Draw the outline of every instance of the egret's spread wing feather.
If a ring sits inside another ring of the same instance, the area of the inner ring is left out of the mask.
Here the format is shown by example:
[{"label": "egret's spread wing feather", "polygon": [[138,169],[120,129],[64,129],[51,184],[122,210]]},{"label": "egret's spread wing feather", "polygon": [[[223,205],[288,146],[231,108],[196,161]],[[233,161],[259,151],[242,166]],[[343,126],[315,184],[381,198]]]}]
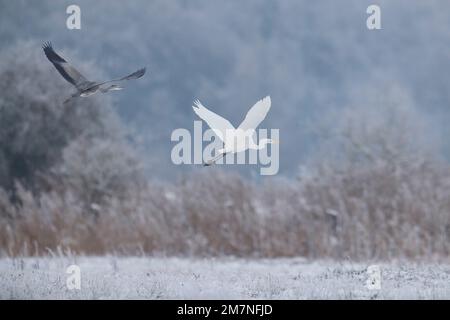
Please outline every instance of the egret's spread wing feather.
[{"label": "egret's spread wing feather", "polygon": [[50,42],[46,42],[48,43],[44,43],[43,48],[45,54],[48,59],[55,67],[64,78],[69,82],[78,88],[82,84],[88,81],[85,77],[54,51]]},{"label": "egret's spread wing feather", "polygon": [[271,99],[269,95],[256,103],[248,112],[245,118],[238,128],[244,130],[244,131],[256,129],[260,123],[264,120],[271,106]]},{"label": "egret's spread wing feather", "polygon": [[205,121],[218,137],[223,141],[224,141],[226,134],[226,130],[236,130],[233,126],[229,121],[204,107],[199,100],[195,100],[193,108],[194,112],[202,119]]}]

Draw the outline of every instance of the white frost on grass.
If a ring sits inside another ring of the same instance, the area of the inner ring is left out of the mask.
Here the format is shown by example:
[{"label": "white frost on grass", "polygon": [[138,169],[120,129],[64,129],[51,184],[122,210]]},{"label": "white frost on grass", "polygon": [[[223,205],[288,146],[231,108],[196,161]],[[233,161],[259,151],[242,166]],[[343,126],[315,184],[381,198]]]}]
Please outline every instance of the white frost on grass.
[{"label": "white frost on grass", "polygon": [[[310,262],[300,259],[249,260],[245,259],[197,259],[177,258],[123,257],[110,256],[106,257],[1,258],[0,260],[0,299],[7,299],[450,299],[450,264],[422,264],[403,262],[379,264],[382,273],[381,290],[369,290],[366,286],[368,264],[345,262],[341,263],[326,261]],[[69,290],[66,285],[66,268],[72,264],[77,264],[81,269],[81,290]]]}]

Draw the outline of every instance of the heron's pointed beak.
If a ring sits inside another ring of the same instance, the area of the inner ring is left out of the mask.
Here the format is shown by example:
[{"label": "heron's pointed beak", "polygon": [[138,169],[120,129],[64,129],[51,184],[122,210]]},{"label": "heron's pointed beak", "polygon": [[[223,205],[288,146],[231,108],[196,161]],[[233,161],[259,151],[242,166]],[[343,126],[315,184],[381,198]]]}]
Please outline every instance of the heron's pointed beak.
[{"label": "heron's pointed beak", "polygon": [[275,144],[280,144],[280,141],[277,139],[272,139],[274,145]]}]

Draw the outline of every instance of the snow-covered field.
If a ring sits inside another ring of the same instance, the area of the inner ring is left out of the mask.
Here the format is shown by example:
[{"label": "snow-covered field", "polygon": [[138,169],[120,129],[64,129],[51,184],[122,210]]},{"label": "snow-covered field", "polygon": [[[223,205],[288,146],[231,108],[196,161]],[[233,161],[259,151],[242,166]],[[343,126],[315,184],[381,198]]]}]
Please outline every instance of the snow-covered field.
[{"label": "snow-covered field", "polygon": [[[422,264],[402,262],[378,265],[381,271],[381,290],[368,289],[366,282],[369,276],[367,270],[368,264],[345,262],[341,263],[328,261],[312,262],[300,259],[250,260],[238,259],[202,259],[141,257],[123,258],[110,256],[106,257],[64,257],[42,258],[0,258],[0,299],[7,299],[450,299],[450,264]],[[81,288],[69,290],[66,283],[68,278],[75,275],[66,273],[68,267],[74,264],[79,266]]]}]

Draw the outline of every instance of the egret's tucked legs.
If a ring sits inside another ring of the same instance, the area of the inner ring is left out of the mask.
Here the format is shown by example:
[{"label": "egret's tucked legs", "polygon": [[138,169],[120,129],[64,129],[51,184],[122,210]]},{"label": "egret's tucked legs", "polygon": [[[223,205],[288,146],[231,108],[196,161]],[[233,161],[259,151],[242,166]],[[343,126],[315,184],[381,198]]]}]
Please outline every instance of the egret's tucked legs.
[{"label": "egret's tucked legs", "polygon": [[221,152],[223,153],[220,153],[213,158],[209,160],[204,163],[204,166],[209,166],[213,165],[217,161],[226,155],[226,152]]}]

